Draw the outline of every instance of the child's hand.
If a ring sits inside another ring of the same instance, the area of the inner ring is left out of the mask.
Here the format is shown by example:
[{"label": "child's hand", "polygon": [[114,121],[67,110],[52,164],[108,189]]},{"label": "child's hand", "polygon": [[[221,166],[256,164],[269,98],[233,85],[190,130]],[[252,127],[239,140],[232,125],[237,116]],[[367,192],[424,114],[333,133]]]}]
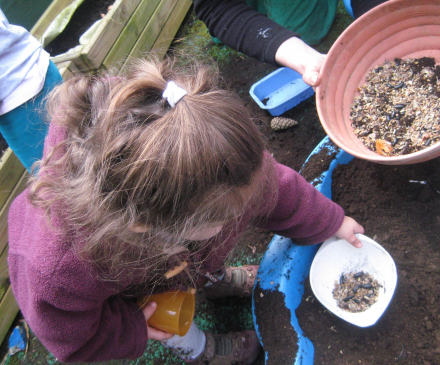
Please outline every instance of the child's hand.
[{"label": "child's hand", "polygon": [[[148,323],[147,323],[148,331],[148,338],[154,340],[158,340],[160,341],[169,339],[174,336],[172,333],[163,332],[163,331],[154,328],[148,325]],[[142,310],[146,321],[146,323],[150,317],[151,317],[155,310],[157,306],[156,302],[151,302],[145,306]]]},{"label": "child's hand", "polygon": [[335,235],[339,238],[344,239],[354,246],[354,247],[358,248],[362,247],[362,243],[354,234],[359,233],[364,234],[364,228],[360,225],[352,218],[345,216],[343,222],[341,226]]}]

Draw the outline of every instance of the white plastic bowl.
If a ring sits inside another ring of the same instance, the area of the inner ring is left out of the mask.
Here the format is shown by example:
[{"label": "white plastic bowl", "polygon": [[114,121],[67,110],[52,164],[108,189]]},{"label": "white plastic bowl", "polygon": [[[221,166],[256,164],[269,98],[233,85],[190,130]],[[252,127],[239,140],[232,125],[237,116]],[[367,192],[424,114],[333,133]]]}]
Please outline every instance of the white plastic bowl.
[{"label": "white plastic bowl", "polygon": [[[394,261],[387,251],[380,245],[371,239],[361,234],[355,235],[361,240],[363,247],[359,249],[354,247],[345,240],[333,237],[325,241],[318,251],[312,263],[310,271],[310,277],[311,287],[318,300],[331,312],[348,322],[360,327],[366,327],[374,325],[385,311],[389,304],[395,291],[397,283],[397,271]],[[339,308],[332,294],[335,285],[335,281],[339,281],[341,274],[351,272],[355,273],[360,271],[367,272],[375,278],[382,287],[379,290],[378,301],[365,311],[357,313],[352,313]]]}]

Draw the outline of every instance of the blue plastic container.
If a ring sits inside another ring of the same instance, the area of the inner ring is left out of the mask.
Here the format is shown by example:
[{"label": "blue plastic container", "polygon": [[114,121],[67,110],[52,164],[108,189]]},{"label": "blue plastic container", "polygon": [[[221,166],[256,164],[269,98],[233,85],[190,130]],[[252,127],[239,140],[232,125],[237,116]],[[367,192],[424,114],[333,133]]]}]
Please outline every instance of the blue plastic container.
[{"label": "blue plastic container", "polygon": [[351,0],[343,0],[343,3],[348,14],[353,18],[354,18],[353,10],[352,9],[351,4]]},{"label": "blue plastic container", "polygon": [[302,76],[298,73],[289,68],[284,67],[278,69],[256,83],[250,88],[250,95],[261,108],[269,111],[274,116],[278,116],[282,114],[286,111],[294,107],[314,94],[314,89],[303,81]]},{"label": "blue plastic container", "polygon": [[[296,316],[295,311],[300,305],[304,291],[304,281],[308,277],[313,259],[320,245],[304,246],[300,246],[291,241],[290,239],[275,235],[271,241],[267,250],[264,255],[259,268],[256,281],[262,290],[270,291],[277,290],[284,294],[286,307],[290,310],[291,315],[290,322],[297,334],[298,340],[298,350],[295,361],[293,365],[313,365],[314,359],[314,348],[312,343],[303,333],[300,327]],[[349,163],[354,157],[341,149],[332,161],[328,170],[324,172],[312,182],[318,190],[331,200],[331,185],[332,181],[331,176],[334,169],[337,165]],[[314,155],[318,153],[324,147],[328,148],[329,153],[336,152],[327,135],[312,152],[305,163]],[[264,342],[260,334],[255,313],[255,304],[253,299],[252,305],[254,325],[261,344],[264,349]],[[267,362],[268,354],[266,349],[265,357]],[[273,332],[277,333],[277,328],[273,328]]]}]

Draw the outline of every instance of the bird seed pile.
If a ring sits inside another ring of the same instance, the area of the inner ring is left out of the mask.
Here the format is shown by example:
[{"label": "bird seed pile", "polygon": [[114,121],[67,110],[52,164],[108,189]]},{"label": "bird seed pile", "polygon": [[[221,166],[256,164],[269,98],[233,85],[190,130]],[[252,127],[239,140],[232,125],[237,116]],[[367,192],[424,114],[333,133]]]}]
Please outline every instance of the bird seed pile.
[{"label": "bird seed pile", "polygon": [[333,291],[333,298],[336,300],[339,307],[349,312],[363,312],[373,305],[377,300],[379,293],[379,289],[381,286],[370,274],[362,272],[352,273],[342,274],[339,280],[339,283],[335,280],[335,287]]},{"label": "bird seed pile", "polygon": [[367,148],[385,156],[395,156],[409,154],[431,146],[440,140],[440,67],[435,65],[435,59],[424,57],[417,59],[395,59],[375,68],[369,72],[366,78],[366,83],[359,88],[360,95],[354,99],[351,109],[350,116],[355,133]]}]

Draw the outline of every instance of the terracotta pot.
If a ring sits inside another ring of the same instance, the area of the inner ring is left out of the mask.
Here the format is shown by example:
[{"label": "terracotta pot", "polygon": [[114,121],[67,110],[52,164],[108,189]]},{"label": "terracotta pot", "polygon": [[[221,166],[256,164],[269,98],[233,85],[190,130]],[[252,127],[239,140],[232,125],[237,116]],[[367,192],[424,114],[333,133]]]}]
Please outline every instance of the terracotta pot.
[{"label": "terracotta pot", "polygon": [[328,135],[340,148],[356,157],[379,163],[393,165],[419,163],[440,156],[440,142],[421,151],[406,155],[393,157],[382,156],[366,148],[354,133],[349,116],[352,102],[358,94],[358,87],[365,83],[365,76],[370,70],[386,61],[396,58],[409,58],[432,57],[440,62],[440,3],[436,0],[392,0],[378,6],[365,14],[352,23],[339,37],[330,50],[322,69],[322,82],[316,91],[317,110],[323,127]]}]

